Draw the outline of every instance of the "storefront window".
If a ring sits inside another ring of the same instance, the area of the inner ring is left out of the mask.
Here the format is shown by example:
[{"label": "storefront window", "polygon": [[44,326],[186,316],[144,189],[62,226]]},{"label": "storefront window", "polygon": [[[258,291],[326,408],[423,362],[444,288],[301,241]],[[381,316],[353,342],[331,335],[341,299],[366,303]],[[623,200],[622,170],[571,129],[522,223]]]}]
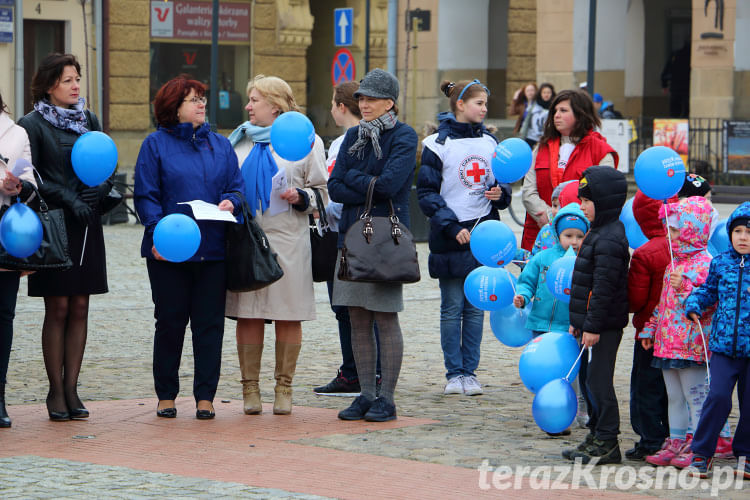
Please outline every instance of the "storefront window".
[{"label": "storefront window", "polygon": [[[169,80],[180,74],[187,74],[209,86],[210,80],[212,3],[204,1],[162,1],[152,0],[151,5],[150,81],[150,99],[152,100],[160,87]],[[219,54],[217,79],[220,92],[217,113],[217,124],[219,129],[232,129],[246,119],[243,107],[245,103],[245,91],[249,76],[250,45],[249,38],[250,16],[250,3],[221,2],[219,16]]]}]

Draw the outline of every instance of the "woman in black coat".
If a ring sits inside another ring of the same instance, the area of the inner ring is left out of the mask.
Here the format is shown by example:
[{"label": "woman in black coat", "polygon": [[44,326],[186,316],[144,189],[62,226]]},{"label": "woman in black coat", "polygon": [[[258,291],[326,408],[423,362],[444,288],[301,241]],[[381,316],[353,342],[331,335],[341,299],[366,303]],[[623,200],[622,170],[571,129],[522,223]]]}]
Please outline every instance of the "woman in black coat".
[{"label": "woman in black coat", "polygon": [[99,206],[112,187],[112,181],[107,181],[96,187],[88,187],[78,179],[72,167],[71,154],[73,144],[84,132],[102,130],[96,116],[84,108],[85,101],[80,95],[80,65],[73,54],[51,54],[43,60],[32,79],[31,87],[34,110],[19,120],[19,125],[26,129],[29,137],[33,162],[41,178],[39,190],[49,207],[64,209],[69,249],[73,265],[69,270],[39,271],[29,277],[29,295],[44,297],[45,315],[42,333],[42,348],[50,387],[46,402],[50,419],[55,421],[89,417],[89,413],[79,398],[76,388],[86,343],[89,300],[90,294],[102,294],[108,292],[104,242]]}]

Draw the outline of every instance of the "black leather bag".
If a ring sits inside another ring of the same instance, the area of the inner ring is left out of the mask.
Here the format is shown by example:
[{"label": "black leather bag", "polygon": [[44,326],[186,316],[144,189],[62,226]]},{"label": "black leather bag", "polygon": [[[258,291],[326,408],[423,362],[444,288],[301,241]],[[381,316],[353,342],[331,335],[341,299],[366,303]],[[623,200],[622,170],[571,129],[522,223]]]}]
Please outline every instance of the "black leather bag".
[{"label": "black leather bag", "polygon": [[413,283],[419,281],[420,273],[415,242],[409,230],[399,222],[390,199],[388,201],[390,208],[390,217],[371,216],[376,176],[369,184],[365,212],[347,231],[341,255],[338,278],[343,281],[386,283]]},{"label": "black leather bag", "polygon": [[[26,258],[22,259],[11,256],[5,249],[0,246],[0,268],[25,271],[60,270],[66,270],[71,268],[73,264],[69,254],[68,240],[63,209],[54,209],[50,210],[36,188],[34,188],[36,196],[31,203],[41,222],[43,231],[42,243],[35,253]],[[3,205],[0,214],[4,215],[8,207]]]},{"label": "black leather bag", "polygon": [[310,231],[310,237],[312,257],[312,274],[314,282],[321,282],[333,280],[335,272],[337,253],[338,232],[332,231],[329,225],[328,218],[321,195],[316,188],[312,188],[315,194],[319,215],[320,230],[322,234],[319,232],[313,215],[309,215]]},{"label": "black leather bag", "polygon": [[280,279],[284,274],[272,249],[265,233],[254,219],[243,195],[239,192],[235,192],[241,200],[241,207],[242,223],[229,223],[226,230],[226,250],[225,261],[227,290],[234,292],[245,292],[261,289]]}]

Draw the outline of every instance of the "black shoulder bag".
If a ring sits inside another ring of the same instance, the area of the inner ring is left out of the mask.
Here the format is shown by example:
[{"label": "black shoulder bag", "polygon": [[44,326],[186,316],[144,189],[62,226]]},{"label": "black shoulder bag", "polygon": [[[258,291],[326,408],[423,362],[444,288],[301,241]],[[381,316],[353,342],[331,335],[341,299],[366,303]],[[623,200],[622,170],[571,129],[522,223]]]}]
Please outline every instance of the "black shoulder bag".
[{"label": "black shoulder bag", "polygon": [[309,214],[310,236],[312,259],[312,274],[314,282],[321,282],[333,280],[335,271],[337,252],[338,232],[331,230],[322,198],[317,188],[312,188],[315,194],[319,215],[320,233],[312,214]]},{"label": "black shoulder bag", "polygon": [[[35,253],[26,258],[22,259],[11,256],[5,249],[0,246],[0,268],[23,271],[66,270],[71,268],[73,264],[69,254],[68,240],[63,209],[50,209],[41,196],[37,188],[32,185],[36,195],[36,203],[39,208],[35,210],[41,222],[43,233],[42,243]],[[4,205],[0,211],[0,215],[4,215],[8,207]]]},{"label": "black shoulder bag", "polygon": [[373,202],[374,186],[378,177],[374,177],[368,187],[365,212],[347,231],[341,255],[338,278],[343,281],[395,283],[413,283],[419,281],[420,273],[415,242],[409,230],[399,222],[390,199],[388,201],[390,208],[390,215],[386,217],[371,215]]},{"label": "black shoulder bag", "polygon": [[265,233],[254,219],[242,193],[234,192],[240,199],[240,210],[243,219],[241,223],[229,223],[226,230],[225,251],[226,281],[228,290],[234,292],[246,292],[261,289],[280,279],[284,274],[272,249]]}]

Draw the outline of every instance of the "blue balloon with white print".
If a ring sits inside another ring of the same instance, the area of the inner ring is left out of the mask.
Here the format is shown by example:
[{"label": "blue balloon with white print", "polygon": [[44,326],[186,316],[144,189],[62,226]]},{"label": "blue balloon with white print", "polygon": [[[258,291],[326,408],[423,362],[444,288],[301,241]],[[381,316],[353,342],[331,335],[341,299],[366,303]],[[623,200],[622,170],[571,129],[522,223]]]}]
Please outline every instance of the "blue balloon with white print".
[{"label": "blue balloon with white print", "polygon": [[524,177],[531,166],[532,156],[532,151],[527,142],[519,138],[510,138],[504,140],[496,146],[491,163],[493,175],[498,182],[503,183],[512,183],[517,181]]}]

